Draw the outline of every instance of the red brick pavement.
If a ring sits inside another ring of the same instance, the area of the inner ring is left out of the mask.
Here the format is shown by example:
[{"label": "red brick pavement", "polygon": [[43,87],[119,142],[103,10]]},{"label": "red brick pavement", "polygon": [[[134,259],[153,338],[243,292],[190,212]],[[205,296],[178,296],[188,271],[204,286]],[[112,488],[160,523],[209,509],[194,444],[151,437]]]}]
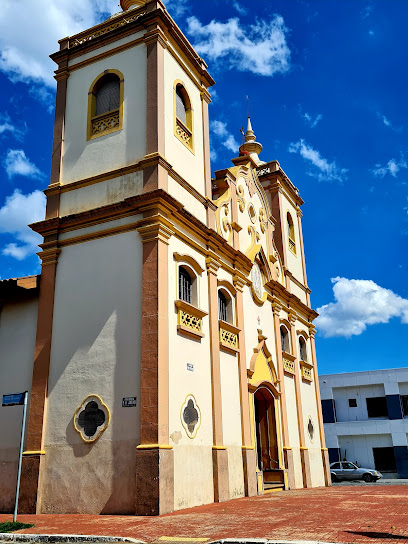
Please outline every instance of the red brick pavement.
[{"label": "red brick pavement", "polygon": [[[202,506],[158,517],[73,515],[20,515],[19,520],[23,522],[34,523],[36,527],[20,532],[50,534],[84,534],[131,537],[151,542],[163,536],[172,537],[207,538],[211,540],[226,538],[263,538],[289,540],[310,540],[347,543],[379,543],[408,544],[408,486],[377,486],[373,484],[364,486],[352,486],[276,492],[260,497],[237,499],[225,503]],[[11,520],[10,516],[0,515],[0,521]]]}]

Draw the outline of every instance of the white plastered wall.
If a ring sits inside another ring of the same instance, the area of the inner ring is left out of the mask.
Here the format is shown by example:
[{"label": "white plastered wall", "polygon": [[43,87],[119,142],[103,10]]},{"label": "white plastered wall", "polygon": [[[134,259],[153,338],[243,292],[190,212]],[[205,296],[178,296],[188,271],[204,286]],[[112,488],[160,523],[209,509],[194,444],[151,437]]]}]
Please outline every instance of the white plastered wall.
[{"label": "white plastered wall", "polygon": [[393,445],[391,434],[368,434],[364,436],[338,436],[338,442],[341,454],[341,459],[347,458],[348,461],[357,462],[361,467],[374,469],[375,465],[373,453],[373,447],[392,447]]},{"label": "white plastered wall", "polygon": [[[202,107],[200,91],[189,75],[174,58],[170,52],[166,49],[164,61],[164,74],[165,94],[164,98],[165,114],[165,157],[172,166],[174,170],[200,193],[205,196],[204,161]],[[174,134],[174,85],[177,80],[182,81],[190,98],[193,110],[194,152],[190,151]],[[191,200],[189,193],[184,190],[177,197],[191,213],[195,214],[197,203]],[[175,187],[172,180],[169,185]]]},{"label": "white plastered wall", "polygon": [[[68,80],[65,122],[65,130],[62,163],[62,183],[64,184],[90,177],[135,163],[145,156],[146,128],[146,47],[144,43],[137,46],[91,64],[72,72]],[[124,77],[123,129],[118,131],[87,141],[88,98],[88,93],[91,85],[96,78],[108,69],[120,70]]]},{"label": "white plastered wall", "polygon": [[[0,399],[3,395],[23,392],[31,389],[38,306],[37,297],[23,302],[6,303],[0,310]],[[1,431],[0,450],[0,512],[11,512],[14,505],[15,490],[17,475],[18,453],[19,451],[23,406],[5,407],[0,406],[0,427]]]},{"label": "white plastered wall", "polygon": [[[169,270],[168,279],[169,301],[169,425],[170,443],[174,449],[174,506],[176,510],[214,502],[214,495],[212,461],[212,402],[209,324],[209,316],[203,317],[203,339],[194,339],[177,332],[177,313],[174,301],[178,299],[178,263],[173,257],[175,253],[192,256],[205,271],[206,266],[204,257],[188,245],[173,236],[169,241]],[[190,393],[195,398],[201,414],[201,424],[194,439],[188,436],[183,426],[181,418],[181,410],[186,398]],[[208,312],[208,280],[206,270],[197,280],[198,298],[198,307],[202,310]],[[192,371],[188,369],[187,365],[193,365]]]},{"label": "white plastered wall", "polygon": [[[104,513],[133,513],[135,506],[135,453],[140,431],[140,389],[142,246],[139,233],[132,231],[63,248],[57,267],[53,329],[45,443],[46,453],[41,511],[47,513],[53,512]],[[86,397],[92,394],[99,395],[112,413],[109,427],[94,444],[85,444],[73,426],[73,414]],[[138,397],[137,408],[122,408],[123,397]]]},{"label": "white plastered wall", "polygon": [[[283,223],[283,242],[286,247],[287,267],[297,280],[303,284],[304,280],[303,273],[303,265],[299,229],[296,209],[286,196],[282,193],[279,200],[280,204]],[[287,212],[290,213],[294,226],[296,250],[296,256],[289,249],[288,238],[289,232],[288,234]],[[298,297],[297,293],[295,293]]]}]

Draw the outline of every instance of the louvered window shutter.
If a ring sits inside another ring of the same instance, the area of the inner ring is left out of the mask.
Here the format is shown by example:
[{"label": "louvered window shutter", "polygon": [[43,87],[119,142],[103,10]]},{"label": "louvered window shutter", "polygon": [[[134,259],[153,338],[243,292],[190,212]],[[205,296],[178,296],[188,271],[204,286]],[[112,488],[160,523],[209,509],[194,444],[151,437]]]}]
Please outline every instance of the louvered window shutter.
[{"label": "louvered window shutter", "polygon": [[186,125],[187,122],[186,109],[185,103],[179,87],[177,87],[176,94],[176,115],[178,119],[179,119]]},{"label": "louvered window shutter", "polygon": [[102,84],[99,88],[96,94],[96,110],[95,114],[98,115],[114,110],[119,109],[120,103],[120,83],[119,79],[115,77],[115,79],[111,79]]}]

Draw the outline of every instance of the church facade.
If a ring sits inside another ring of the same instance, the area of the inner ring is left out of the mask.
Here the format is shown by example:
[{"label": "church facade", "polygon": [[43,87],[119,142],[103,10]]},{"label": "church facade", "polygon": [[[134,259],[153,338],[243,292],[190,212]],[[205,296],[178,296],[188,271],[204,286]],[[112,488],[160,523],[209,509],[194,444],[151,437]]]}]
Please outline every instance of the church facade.
[{"label": "church facade", "polygon": [[[121,0],[123,12],[95,27],[60,41],[60,50],[51,57],[56,62],[57,96],[51,174],[45,220],[30,227],[44,237],[41,251],[42,275],[0,281],[0,395],[28,389],[30,397],[20,496],[20,512],[156,515],[202,504],[261,494],[273,490],[331,485],[320,403],[313,321],[317,314],[311,309],[301,225],[301,196],[276,160],[264,162],[250,120],[238,157],[211,179],[208,106],[213,79],[160,0]],[[0,407],[0,512],[12,510],[16,480],[21,412]]]}]

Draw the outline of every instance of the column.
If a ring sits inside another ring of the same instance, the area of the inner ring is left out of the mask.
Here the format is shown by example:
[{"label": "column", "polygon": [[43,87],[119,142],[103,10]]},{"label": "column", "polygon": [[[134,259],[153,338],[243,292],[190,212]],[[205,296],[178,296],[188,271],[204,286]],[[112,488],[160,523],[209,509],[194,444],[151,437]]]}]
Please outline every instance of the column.
[{"label": "column", "polygon": [[60,252],[57,242],[57,235],[44,238],[45,242],[40,246],[44,249],[39,255],[42,261],[42,267],[38,307],[37,328],[34,356],[33,371],[26,441],[26,451],[31,451],[30,456],[23,457],[20,491],[19,512],[27,514],[41,513],[41,491],[40,478],[44,463],[45,413],[48,390],[48,382],[50,363],[56,271],[58,257]]},{"label": "column", "polygon": [[237,326],[240,330],[239,337],[239,348],[238,359],[239,373],[240,395],[241,418],[242,438],[242,447],[244,482],[245,496],[252,496],[257,495],[256,466],[255,445],[252,443],[251,432],[249,398],[246,357],[244,323],[243,294],[243,290],[246,283],[245,279],[235,275],[234,280],[234,285],[236,289],[236,300]]},{"label": "column", "polygon": [[278,377],[280,382],[281,398],[280,407],[281,405],[282,429],[282,436],[284,456],[285,468],[287,469],[288,481],[288,489],[295,488],[293,452],[289,442],[289,437],[285,389],[283,360],[280,337],[280,320],[279,318],[281,307],[278,303],[274,302],[272,305],[274,324]]},{"label": "column", "polygon": [[142,239],[143,249],[142,296],[141,397],[140,401],[141,409],[140,444],[137,448],[136,461],[136,515],[158,515],[171,512],[174,508],[174,467],[173,448],[169,443],[169,360],[168,317],[168,241],[173,232],[169,223],[164,217],[157,215],[151,218],[146,218],[138,229]]},{"label": "column", "polygon": [[294,378],[295,382],[295,387],[298,423],[301,462],[302,466],[303,482],[304,487],[307,488],[312,487],[310,469],[309,451],[305,443],[304,423],[302,401],[300,383],[301,378],[300,377],[299,360],[297,354],[297,341],[295,327],[296,317],[293,313],[289,313],[289,321],[291,325],[290,331],[291,337],[292,354],[295,358],[294,364],[295,366],[295,374]]},{"label": "column", "polygon": [[229,487],[228,454],[227,449],[223,444],[223,434],[221,392],[219,343],[218,295],[217,273],[219,266],[218,262],[212,257],[208,257],[206,261],[207,266],[209,297],[209,310],[211,365],[212,405],[213,439],[212,455],[213,461],[214,497],[214,502],[221,502],[229,500]]},{"label": "column", "polygon": [[[165,123],[164,100],[164,52],[167,45],[167,41],[164,33],[158,24],[152,24],[147,30],[145,37],[147,56],[146,122],[146,158],[153,158],[165,157]],[[167,190],[167,182],[168,180],[167,171],[160,162],[156,160],[153,164],[146,167],[143,172],[143,181],[144,187],[143,191],[147,192],[159,189]]]},{"label": "column", "polygon": [[327,448],[326,447],[323,418],[321,401],[320,388],[317,368],[317,364],[315,344],[315,339],[316,329],[312,325],[309,329],[314,375],[314,385],[315,389],[319,428],[321,448],[323,466],[326,486],[331,486],[330,462]]}]

